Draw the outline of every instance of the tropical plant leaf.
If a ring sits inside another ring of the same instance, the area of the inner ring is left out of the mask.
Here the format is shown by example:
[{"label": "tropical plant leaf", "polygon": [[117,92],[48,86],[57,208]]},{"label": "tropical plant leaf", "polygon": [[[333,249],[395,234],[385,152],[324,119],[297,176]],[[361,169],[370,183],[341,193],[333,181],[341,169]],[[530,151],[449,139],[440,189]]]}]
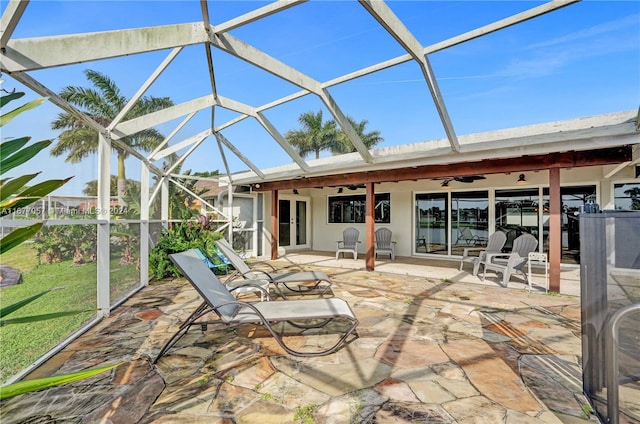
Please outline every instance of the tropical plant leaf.
[{"label": "tropical plant leaf", "polygon": [[4,95],[0,97],[0,107],[4,107],[7,104],[12,101],[20,98],[24,96],[26,92],[15,92],[14,90],[14,92]]},{"label": "tropical plant leaf", "polygon": [[10,121],[23,112],[27,111],[36,107],[42,104],[45,100],[45,98],[39,98],[28,102],[21,106],[15,109],[0,116],[0,127],[3,126]]},{"label": "tropical plant leaf", "polygon": [[37,173],[23,175],[19,177],[11,179],[5,183],[0,186],[0,200],[4,200],[14,193],[19,192],[17,191],[25,186],[25,185],[39,174],[39,172]]},{"label": "tropical plant leaf", "polygon": [[44,291],[38,293],[28,298],[22,300],[13,304],[0,308],[0,318],[10,314],[21,308],[42,296],[52,291],[64,289],[66,288],[61,286],[62,287],[57,287]]},{"label": "tropical plant leaf", "polygon": [[2,238],[0,241],[0,254],[3,254],[13,248],[32,237],[42,228],[43,224],[44,223],[40,222],[26,227],[18,228]]},{"label": "tropical plant leaf", "polygon": [[7,325],[14,324],[19,324],[30,323],[47,320],[54,319],[66,316],[76,315],[82,313],[95,311],[90,309],[88,310],[76,310],[56,312],[47,314],[35,315],[28,316],[24,317],[15,318],[11,318],[4,320],[0,320],[0,327]]},{"label": "tropical plant leaf", "polygon": [[4,386],[0,387],[0,400],[26,393],[61,385],[85,379],[112,369],[120,365],[121,363],[89,369],[78,372],[38,379],[22,381]]},{"label": "tropical plant leaf", "polygon": [[35,185],[26,189],[15,198],[10,199],[3,204],[3,209],[1,214],[5,215],[11,212],[10,210],[4,210],[4,208],[19,209],[24,207],[42,198],[63,185],[73,177],[69,177],[62,180],[48,180]]},{"label": "tropical plant leaf", "polygon": [[4,142],[0,145],[0,158],[5,158],[19,150],[31,139],[30,135],[25,137],[21,137]]},{"label": "tropical plant leaf", "polygon": [[50,140],[42,140],[22,149],[7,157],[0,158],[0,167],[2,174],[24,163],[33,157],[43,149],[49,146],[53,142]]}]

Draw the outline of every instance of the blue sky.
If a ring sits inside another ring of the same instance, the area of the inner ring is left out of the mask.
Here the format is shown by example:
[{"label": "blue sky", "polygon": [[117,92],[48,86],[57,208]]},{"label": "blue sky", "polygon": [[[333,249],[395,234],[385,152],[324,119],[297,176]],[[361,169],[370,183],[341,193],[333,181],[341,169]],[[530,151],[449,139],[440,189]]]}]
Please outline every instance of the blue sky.
[{"label": "blue sky", "polygon": [[[583,1],[515,26],[433,54],[429,56],[454,128],[459,135],[559,120],[637,109],[640,101],[640,1]],[[358,3],[351,1],[311,1],[232,31],[232,35],[322,82],[406,53]],[[379,130],[384,140],[377,148],[444,138],[444,131],[418,66],[411,61],[328,89],[344,113],[358,120],[368,120],[367,130]],[[201,20],[199,1],[31,1],[14,37],[33,37],[191,22]],[[541,4],[523,1],[388,1],[389,6],[423,45],[430,45]],[[82,72],[88,68],[103,72],[113,79],[127,97],[131,97],[169,52],[152,53],[33,72],[32,77],[56,91],[67,85],[89,86]],[[213,49],[218,94],[256,107],[300,90],[296,87],[223,52]],[[211,93],[202,46],[187,47],[146,94],[171,97],[177,104]],[[266,168],[292,162],[255,120],[248,119],[221,132],[260,168]],[[75,166],[41,152],[37,166],[46,178],[77,176],[59,194],[80,194],[86,180],[96,179],[97,157]],[[59,111],[49,103],[2,128],[2,138],[32,135],[36,140],[58,136],[48,128]],[[264,113],[282,134],[299,127],[297,117],[303,112],[323,110],[324,116],[331,117],[318,98],[309,95]],[[210,1],[209,8],[212,23],[217,24],[267,4],[247,1]],[[225,169],[212,136],[182,168],[197,171]],[[201,111],[173,140],[179,141],[210,127],[210,111]],[[215,125],[220,125],[238,114],[217,107]],[[128,178],[139,179],[139,166],[132,160],[127,162]],[[232,171],[243,171],[246,167],[227,152]],[[5,89],[25,89],[9,77],[3,76]],[[159,127],[167,135],[180,120]],[[29,99],[37,96],[27,90]]]}]

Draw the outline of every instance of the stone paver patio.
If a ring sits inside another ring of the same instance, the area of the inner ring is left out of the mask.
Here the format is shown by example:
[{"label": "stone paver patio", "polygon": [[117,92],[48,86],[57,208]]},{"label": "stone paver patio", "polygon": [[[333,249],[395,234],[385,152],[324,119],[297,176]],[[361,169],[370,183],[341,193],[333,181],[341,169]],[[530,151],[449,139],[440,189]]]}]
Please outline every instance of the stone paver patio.
[{"label": "stone paver patio", "polygon": [[[333,277],[333,295],[348,300],[360,322],[357,337],[336,353],[318,358],[289,357],[262,329],[247,325],[232,329],[211,326],[204,332],[195,327],[154,366],[151,362],[163,344],[202,300],[184,279],[152,283],[115,310],[112,315],[78,339],[33,373],[31,378],[73,371],[104,364],[121,363],[114,371],[83,381],[13,398],[0,404],[1,423],[266,423],[572,423],[596,421],[583,412],[580,358],[580,302],[578,297],[460,282],[447,278],[432,278],[340,268],[315,266]],[[293,346],[310,349],[331,343],[336,337],[330,332],[296,334],[286,338]]]}]

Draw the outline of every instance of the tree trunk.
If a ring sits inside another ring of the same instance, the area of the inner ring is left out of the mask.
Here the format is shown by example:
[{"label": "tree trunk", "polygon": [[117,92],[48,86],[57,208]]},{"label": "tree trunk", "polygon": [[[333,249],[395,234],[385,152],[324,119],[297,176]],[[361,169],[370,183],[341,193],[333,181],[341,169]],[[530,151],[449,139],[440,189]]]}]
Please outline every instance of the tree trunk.
[{"label": "tree trunk", "polygon": [[126,192],[126,179],[125,172],[124,155],[119,154],[117,158],[118,162],[118,168],[117,191],[118,206],[122,207],[128,206],[124,200],[124,196]]}]

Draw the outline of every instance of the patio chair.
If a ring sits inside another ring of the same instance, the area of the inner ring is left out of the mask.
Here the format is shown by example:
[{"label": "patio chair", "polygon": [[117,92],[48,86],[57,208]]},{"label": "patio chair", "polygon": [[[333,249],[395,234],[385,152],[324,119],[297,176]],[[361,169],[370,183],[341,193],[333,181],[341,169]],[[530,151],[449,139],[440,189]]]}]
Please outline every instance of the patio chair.
[{"label": "patio chair", "polygon": [[[319,271],[297,271],[275,272],[275,267],[263,261],[261,264],[270,268],[270,271],[250,267],[231,246],[227,240],[223,239],[219,239],[214,242],[224,256],[228,259],[235,269],[235,270],[226,281],[227,285],[237,278],[242,278],[252,280],[266,280],[270,282],[279,296],[286,300],[286,296],[280,286],[284,286],[288,291],[300,294],[305,294],[311,292],[316,292],[322,295],[328,291],[332,283],[329,277],[326,273]],[[305,283],[311,283],[309,286]]]},{"label": "patio chair", "polygon": [[[267,300],[271,300],[269,292],[269,282],[266,280],[235,280],[229,281],[228,278],[224,285],[236,296],[241,293],[254,292],[258,292],[260,296],[261,301]],[[194,248],[193,250],[197,255],[210,270],[214,271],[223,265],[227,274],[228,274],[228,268],[231,264],[226,257],[220,255],[225,261],[220,265],[213,264],[208,256],[203,253],[200,249]]]},{"label": "patio chair", "polygon": [[357,258],[357,249],[359,242],[359,231],[352,227],[348,227],[343,232],[343,240],[341,240],[336,242],[336,260],[338,260],[340,253],[352,253],[355,261]]},{"label": "patio chair", "polygon": [[[244,324],[257,324],[267,329],[277,342],[288,354],[296,356],[313,357],[327,355],[340,349],[350,335],[358,336],[355,331],[359,322],[347,302],[339,298],[311,299],[269,302],[239,302],[208,268],[193,249],[169,255],[170,259],[198,292],[204,301],[179,327],[178,331],[166,342],[155,359],[154,364],[195,325],[205,330],[208,324],[230,326]],[[334,345],[327,349],[309,352],[296,351],[284,343],[282,331],[276,331],[275,324],[287,323],[298,329],[315,329],[322,328],[333,321],[345,321],[348,325]],[[203,318],[209,313],[217,314],[218,320],[207,321]]]},{"label": "patio chair", "polygon": [[380,228],[375,231],[375,256],[377,257],[378,254],[386,254],[390,255],[391,260],[394,261],[395,259],[395,246],[396,242],[392,240],[392,231],[387,228]]},{"label": "patio chair", "polygon": [[[460,271],[462,271],[464,262],[471,262],[473,265],[473,276],[477,275],[481,261],[484,261],[487,253],[491,254],[496,253],[502,253],[502,249],[506,241],[506,234],[501,231],[495,231],[489,238],[486,247],[468,247],[464,248],[460,264]],[[476,257],[473,252],[479,252]]]},{"label": "patio chair", "polygon": [[[528,284],[528,277],[525,268],[527,264],[529,253],[535,251],[539,241],[531,234],[526,233],[514,239],[512,252],[508,254],[498,253],[487,253],[484,260],[480,262],[483,266],[483,272],[482,279],[483,281],[487,270],[492,270],[503,275],[502,284],[505,288],[513,273],[518,272],[523,275],[526,284]],[[498,263],[494,262],[494,258],[506,258],[506,263]]]},{"label": "patio chair", "polygon": [[477,235],[473,234],[471,230],[467,227],[463,227],[459,230],[459,234],[456,243],[461,240],[468,246],[482,246],[486,244],[488,239],[482,238]]}]

